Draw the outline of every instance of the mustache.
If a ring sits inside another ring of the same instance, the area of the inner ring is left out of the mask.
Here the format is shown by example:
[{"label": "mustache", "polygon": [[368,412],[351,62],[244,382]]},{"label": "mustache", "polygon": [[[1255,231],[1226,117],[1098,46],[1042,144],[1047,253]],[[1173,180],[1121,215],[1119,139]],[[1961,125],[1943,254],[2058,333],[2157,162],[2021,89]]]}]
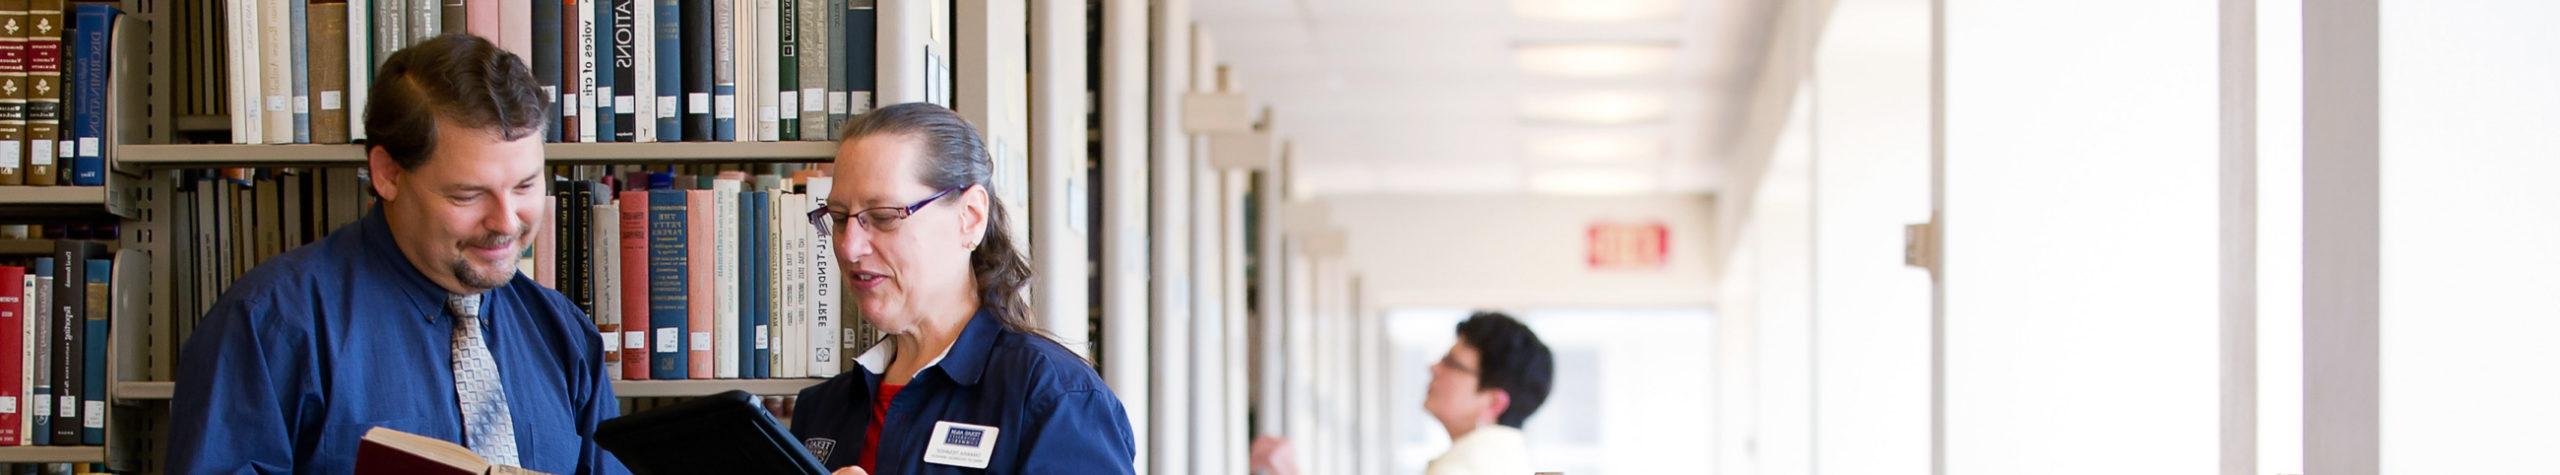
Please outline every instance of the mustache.
[{"label": "mustache", "polygon": [[509,246],[521,241],[530,237],[532,228],[528,227],[523,231],[512,233],[491,233],[481,237],[466,240],[462,242],[466,247],[481,248],[492,248]]}]

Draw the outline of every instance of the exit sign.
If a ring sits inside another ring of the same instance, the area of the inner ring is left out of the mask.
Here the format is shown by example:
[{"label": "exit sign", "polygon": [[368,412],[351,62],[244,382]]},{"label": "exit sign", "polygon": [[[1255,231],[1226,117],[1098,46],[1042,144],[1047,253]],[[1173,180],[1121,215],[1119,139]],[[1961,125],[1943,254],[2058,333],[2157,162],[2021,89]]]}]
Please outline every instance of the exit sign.
[{"label": "exit sign", "polygon": [[1667,265],[1669,239],[1667,226],[1660,223],[1595,223],[1588,228],[1588,262],[1591,269],[1600,270],[1658,269]]}]

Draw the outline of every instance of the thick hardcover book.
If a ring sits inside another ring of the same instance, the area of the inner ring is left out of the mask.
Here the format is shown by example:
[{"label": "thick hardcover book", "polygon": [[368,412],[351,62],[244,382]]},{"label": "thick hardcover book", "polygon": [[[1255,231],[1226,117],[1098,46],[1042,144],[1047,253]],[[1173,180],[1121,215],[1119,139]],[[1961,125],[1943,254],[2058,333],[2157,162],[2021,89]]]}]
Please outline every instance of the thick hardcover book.
[{"label": "thick hardcover book", "polygon": [[272,144],[302,143],[296,135],[297,128],[292,106],[293,88],[293,62],[294,52],[292,17],[288,3],[298,5],[302,0],[259,0],[257,28],[261,31],[258,43],[260,51],[258,77],[264,94],[266,123],[262,128],[265,134],[265,143]]},{"label": "thick hardcover book", "polygon": [[[595,237],[591,241],[591,249],[595,250],[594,275],[597,279],[593,291],[596,296],[596,309],[591,315],[602,341],[603,366],[610,380],[624,379],[621,364],[622,311],[621,290],[620,232],[621,216],[618,206],[612,201],[593,205],[591,212],[591,225],[595,231]],[[602,195],[609,197],[613,195],[608,188]]]},{"label": "thick hardcover book", "polygon": [[[810,326],[808,334],[810,364],[807,377],[833,377],[838,371],[838,359],[835,354],[839,346],[838,293],[841,288],[838,281],[840,270],[834,264],[831,240],[813,235],[804,251],[811,263],[808,267]],[[807,180],[810,192],[805,194],[809,209],[823,209],[826,190],[831,189],[832,179],[827,177],[812,177]]]},{"label": "thick hardcover book", "polygon": [[803,140],[826,140],[827,120],[826,97],[827,93],[830,43],[827,26],[830,10],[828,0],[797,0],[799,7],[799,85],[801,89],[800,135]]},{"label": "thick hardcover book", "polygon": [[563,35],[561,15],[564,6],[561,0],[531,0],[528,24],[531,57],[527,58],[547,104],[545,142],[562,142],[564,126],[560,98],[563,49],[560,45]]},{"label": "thick hardcover book", "polygon": [[35,259],[33,271],[37,276],[36,294],[33,298],[37,301],[36,312],[26,316],[28,329],[22,331],[28,336],[28,348],[21,353],[29,362],[22,367],[27,373],[28,400],[24,403],[28,419],[20,426],[27,445],[51,445],[51,416],[56,405],[53,396],[53,350],[54,318],[59,311],[54,304],[58,269],[57,260],[51,256]]},{"label": "thick hardcover book", "polygon": [[[26,123],[25,111],[27,93],[26,54],[29,28],[0,28],[0,186],[25,185],[26,149],[25,133]],[[0,0],[0,24],[23,25],[27,15],[27,0]]]},{"label": "thick hardcover book", "polygon": [[636,116],[635,86],[639,85],[637,74],[637,36],[648,33],[637,29],[636,8],[640,8],[639,0],[605,0],[610,6],[612,31],[609,36],[611,43],[610,51],[614,76],[613,84],[614,118],[614,142],[636,142],[637,127],[635,121],[643,118]]},{"label": "thick hardcover book", "polygon": [[55,382],[53,395],[56,402],[50,427],[51,441],[56,445],[78,445],[82,439],[83,414],[80,408],[84,397],[82,382],[85,355],[84,345],[89,344],[84,318],[88,312],[88,259],[107,257],[104,246],[96,241],[57,240],[54,254],[56,283],[53,290],[54,314],[50,320],[53,330],[51,380]]},{"label": "thick hardcover book", "polygon": [[650,348],[647,334],[652,324],[651,237],[649,223],[650,191],[640,190],[636,189],[619,192],[620,246],[619,260],[621,285],[622,363],[623,380],[650,380]]},{"label": "thick hardcover book", "polygon": [[109,368],[105,361],[110,340],[109,319],[114,294],[110,290],[116,260],[100,258],[86,260],[85,290],[86,306],[83,312],[82,335],[87,340],[81,348],[79,377],[81,390],[80,444],[100,447],[105,444],[105,429],[107,397],[106,378]]},{"label": "thick hardcover book", "polygon": [[745,37],[741,42],[752,44],[755,74],[753,83],[742,82],[740,87],[752,90],[741,93],[755,96],[751,120],[755,121],[753,141],[774,141],[779,139],[778,113],[779,87],[780,28],[778,6],[779,0],[753,0],[755,35]]},{"label": "thick hardcover book", "polygon": [[634,35],[633,41],[635,68],[634,74],[635,82],[628,87],[634,92],[636,109],[632,112],[639,122],[633,123],[635,142],[657,142],[659,100],[658,72],[662,69],[676,67],[659,59],[657,36],[657,0],[635,0],[634,5]]},{"label": "thick hardcover book", "polygon": [[761,273],[757,267],[759,250],[763,247],[759,224],[761,191],[741,192],[736,199],[739,207],[738,226],[737,275],[740,282],[738,297],[739,320],[735,337],[738,343],[739,376],[743,378],[762,378],[755,360],[759,346],[756,335],[758,327],[756,319],[759,306]]},{"label": "thick hardcover book", "polygon": [[688,379],[688,356],[684,350],[684,335],[689,318],[688,267],[688,195],[684,190],[658,189],[649,191],[649,281],[651,346],[650,363],[650,379],[673,380]]},{"label": "thick hardcover book", "polygon": [[877,11],[872,0],[850,0],[853,5],[847,12],[845,41],[838,48],[846,52],[845,61],[841,66],[846,72],[848,117],[869,112],[874,106],[874,95],[877,88]]},{"label": "thick hardcover book", "polygon": [[519,467],[489,463],[461,444],[384,427],[373,427],[361,436],[356,456],[356,473],[380,475],[529,475],[542,473]]},{"label": "thick hardcover book", "polygon": [[711,141],[734,141],[736,137],[735,121],[737,109],[736,95],[739,75],[738,67],[743,63],[738,55],[742,50],[737,48],[739,36],[744,30],[739,28],[738,19],[742,17],[736,7],[740,4],[735,0],[705,0],[711,3],[712,20],[711,31],[712,70]]},{"label": "thick hardcover book", "polygon": [[559,117],[556,128],[560,131],[559,142],[588,142],[593,130],[585,126],[581,118],[592,107],[590,102],[582,103],[580,99],[592,91],[593,52],[586,44],[592,36],[592,11],[582,7],[578,0],[558,0],[562,3],[559,15],[558,31],[550,34],[556,36],[560,62],[560,78],[556,80],[559,91],[554,96],[559,102],[553,115]]},{"label": "thick hardcover book", "polygon": [[572,208],[573,219],[570,234],[575,236],[567,258],[573,262],[570,271],[563,276],[570,280],[571,296],[576,305],[591,316],[599,312],[595,290],[597,254],[599,249],[610,249],[592,246],[597,229],[589,225],[594,221],[592,213],[599,198],[592,181],[580,180],[574,183],[573,197],[575,202]]},{"label": "thick hardcover book", "polygon": [[740,205],[738,199],[741,190],[743,172],[722,172],[711,190],[714,202],[716,235],[714,253],[714,310],[712,331],[715,378],[736,378],[740,376],[739,340],[740,272]]},{"label": "thick hardcover book", "polygon": [[687,261],[686,275],[688,303],[683,347],[687,355],[686,379],[712,379],[716,377],[715,343],[712,338],[716,329],[717,303],[715,290],[718,286],[716,269],[718,214],[713,190],[688,188],[685,192],[687,197],[687,233],[692,235],[686,244]]},{"label": "thick hardcover book", "polygon": [[122,13],[113,3],[81,3],[76,5],[73,56],[74,67],[72,96],[75,100],[75,106],[68,118],[77,154],[72,160],[72,186],[104,186],[107,173],[104,152],[108,107],[108,86],[113,79],[109,71],[114,59],[110,43]]},{"label": "thick hardcover book", "polygon": [[[292,113],[293,143],[312,143],[309,100],[310,93],[309,78],[311,67],[308,55],[310,47],[309,31],[312,26],[307,12],[308,0],[283,0],[287,10],[287,53],[289,57],[285,71],[287,84],[290,89],[288,107]],[[81,27],[75,25],[75,30]]]},{"label": "thick hardcover book", "polygon": [[[622,0],[589,0],[589,6],[584,13],[592,18],[581,18],[592,26],[592,32],[586,36],[594,64],[593,90],[581,92],[587,96],[581,100],[592,105],[586,120],[592,123],[591,127],[582,125],[582,135],[590,142],[615,142],[618,128],[618,109],[615,103],[620,92],[616,86],[618,80],[615,49],[621,45],[613,39],[615,19],[614,9]],[[593,128],[594,134],[586,135],[587,128]]]},{"label": "thick hardcover book", "polygon": [[347,107],[347,89],[350,71],[348,41],[349,28],[347,10],[349,5],[343,0],[311,0],[308,10],[310,24],[309,71],[310,84],[311,136],[313,143],[340,144],[349,142],[350,111]]},{"label": "thick hardcover book", "polygon": [[29,89],[25,111],[27,126],[26,168],[21,173],[26,186],[55,186],[58,176],[58,140],[62,139],[61,129],[63,85],[60,80],[63,60],[62,47],[66,30],[63,26],[63,0],[31,0],[27,20],[33,27],[27,41],[26,66]]},{"label": "thick hardcover book", "polygon": [[678,116],[681,139],[689,141],[709,141],[714,139],[713,91],[715,62],[713,56],[721,51],[715,50],[714,25],[720,22],[714,16],[713,3],[725,3],[718,0],[686,0],[680,5],[681,15],[679,50],[681,68],[678,81],[682,95],[680,99],[682,114]]},{"label": "thick hardcover book", "polygon": [[0,333],[0,446],[22,446],[21,425],[24,420],[20,405],[26,389],[20,382],[26,379],[24,364],[25,335],[20,331],[24,326],[24,312],[32,307],[28,305],[28,292],[35,284],[28,274],[26,268],[14,266],[0,266],[0,330],[6,330]]},{"label": "thick hardcover book", "polygon": [[862,2],[851,0],[828,0],[829,10],[827,33],[829,40],[828,111],[825,130],[831,139],[850,111],[848,101],[849,77],[852,73],[847,64],[853,44],[847,42],[847,32],[850,27],[850,6]]},{"label": "thick hardcover book", "polygon": [[656,140],[663,142],[678,142],[686,139],[683,129],[683,96],[686,91],[684,73],[690,66],[685,60],[684,15],[686,9],[675,0],[655,0],[657,17],[653,25],[654,35],[656,106],[655,112]]},{"label": "thick hardcover book", "polygon": [[347,41],[344,45],[348,67],[344,73],[349,79],[346,83],[346,111],[351,119],[347,125],[350,140],[360,140],[366,137],[361,118],[370,88],[373,67],[377,59],[387,55],[374,55],[375,29],[373,16],[375,0],[347,0],[345,27]]},{"label": "thick hardcover book", "polygon": [[778,81],[779,101],[777,108],[780,140],[792,141],[801,139],[800,109],[803,98],[800,93],[802,60],[801,15],[800,0],[777,0],[779,12],[777,27],[779,35],[779,74]]},{"label": "thick hardcover book", "polygon": [[[805,352],[807,343],[807,315],[804,303],[808,289],[806,276],[808,264],[805,244],[808,239],[807,226],[784,227],[785,244],[778,249],[777,259],[782,260],[784,271],[776,281],[783,289],[784,321],[778,326],[776,348],[782,377],[791,378],[807,377],[808,358]],[[803,216],[809,210],[804,193],[790,193],[782,196],[786,216]]]}]

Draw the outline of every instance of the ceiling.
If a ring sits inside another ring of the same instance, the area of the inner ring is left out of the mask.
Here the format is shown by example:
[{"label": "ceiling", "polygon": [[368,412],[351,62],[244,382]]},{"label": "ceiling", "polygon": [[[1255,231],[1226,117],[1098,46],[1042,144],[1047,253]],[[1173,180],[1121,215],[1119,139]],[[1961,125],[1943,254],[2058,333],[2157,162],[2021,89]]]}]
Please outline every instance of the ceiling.
[{"label": "ceiling", "polygon": [[1737,122],[1746,82],[1760,60],[1769,0],[1195,0],[1192,9],[1215,59],[1231,68],[1240,91],[1273,108],[1275,130],[1291,147],[1298,194],[1499,193],[1631,194],[1708,192],[1714,185],[1717,154]]}]

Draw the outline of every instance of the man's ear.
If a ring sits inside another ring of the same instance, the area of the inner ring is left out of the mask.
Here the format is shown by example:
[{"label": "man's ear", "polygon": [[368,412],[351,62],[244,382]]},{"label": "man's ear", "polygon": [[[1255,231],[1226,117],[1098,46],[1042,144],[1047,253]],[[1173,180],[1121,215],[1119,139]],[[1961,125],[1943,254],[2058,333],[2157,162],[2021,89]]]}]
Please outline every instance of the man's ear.
[{"label": "man's ear", "polygon": [[1480,419],[1487,421],[1498,421],[1501,415],[1506,412],[1511,403],[1511,399],[1506,390],[1495,388],[1482,391],[1486,401],[1485,412]]},{"label": "man's ear", "polygon": [[402,176],[403,171],[388,153],[386,148],[378,146],[367,146],[370,185],[382,201],[396,201],[398,192],[397,182]]}]

